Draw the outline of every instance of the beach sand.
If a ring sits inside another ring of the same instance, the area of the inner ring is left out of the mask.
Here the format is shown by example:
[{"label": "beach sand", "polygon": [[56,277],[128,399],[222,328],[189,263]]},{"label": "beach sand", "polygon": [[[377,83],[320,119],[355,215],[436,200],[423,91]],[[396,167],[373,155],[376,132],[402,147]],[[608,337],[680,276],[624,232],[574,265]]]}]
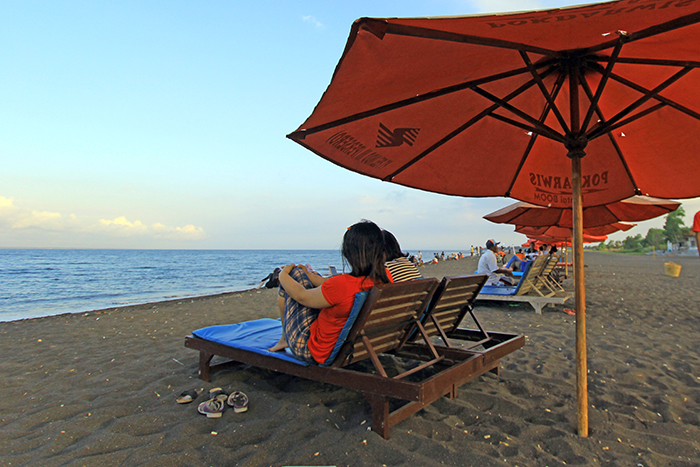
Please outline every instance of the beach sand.
[{"label": "beach sand", "polygon": [[[211,384],[197,379],[198,353],[184,347],[184,337],[197,328],[277,315],[275,291],[265,289],[0,324],[2,378],[0,382],[0,465],[25,466],[269,466],[297,465],[386,466],[552,466],[565,465],[656,466],[700,466],[700,260],[696,257],[671,258],[683,267],[679,278],[664,275],[664,257],[606,255],[586,252],[586,279],[590,421],[590,437],[577,437],[574,317],[562,312],[574,305],[548,307],[538,316],[527,303],[516,306],[486,302],[476,307],[476,314],[488,330],[524,333],[526,346],[501,360],[501,375],[486,374],[461,387],[455,400],[443,398],[392,428],[389,441],[368,430],[371,419],[369,405],[360,393],[239,364],[213,375]],[[181,406],[174,401],[183,390],[218,387],[246,392],[250,399],[249,411],[237,415],[230,409],[219,419],[208,419],[197,413],[197,402]],[[423,275],[438,277],[474,272],[476,260],[468,258],[423,267]]]}]

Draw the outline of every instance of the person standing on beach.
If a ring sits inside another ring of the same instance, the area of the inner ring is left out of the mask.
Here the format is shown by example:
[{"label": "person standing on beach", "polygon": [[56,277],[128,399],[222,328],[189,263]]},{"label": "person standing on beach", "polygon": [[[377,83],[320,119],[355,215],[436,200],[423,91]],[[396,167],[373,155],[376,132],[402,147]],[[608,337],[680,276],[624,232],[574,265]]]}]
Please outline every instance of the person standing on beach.
[{"label": "person standing on beach", "polygon": [[290,264],[283,267],[279,275],[280,284],[278,301],[282,319],[282,335],[277,344],[267,350],[273,352],[289,348],[298,359],[311,363],[323,363],[329,356],[351,311],[356,293],[370,289],[376,284],[388,282],[384,265],[385,252],[382,231],[377,225],[369,221],[362,221],[348,228],[344,235],[341,254],[352,270],[349,274],[341,274],[326,278],[309,272],[305,266]]},{"label": "person standing on beach", "polygon": [[499,242],[489,239],[486,243],[486,250],[480,258],[477,270],[477,274],[486,274],[489,276],[485,285],[490,286],[496,286],[513,285],[512,275],[513,277],[512,269],[504,267],[499,269],[496,255],[499,251]]},{"label": "person standing on beach", "polygon": [[698,211],[694,216],[693,226],[692,229],[694,233],[695,231],[696,241],[696,245],[698,249],[700,255],[700,211]]}]

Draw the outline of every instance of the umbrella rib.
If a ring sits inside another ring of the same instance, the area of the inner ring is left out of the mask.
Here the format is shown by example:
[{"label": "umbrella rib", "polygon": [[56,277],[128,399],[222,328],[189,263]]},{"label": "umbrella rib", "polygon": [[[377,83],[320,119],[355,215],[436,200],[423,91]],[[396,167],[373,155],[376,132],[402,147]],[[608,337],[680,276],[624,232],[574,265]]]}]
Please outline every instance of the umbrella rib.
[{"label": "umbrella rib", "polygon": [[666,103],[659,103],[643,111],[639,112],[634,115],[622,120],[617,122],[609,127],[607,131],[611,132],[628,124],[665,107],[666,107]]},{"label": "umbrella rib", "polygon": [[682,17],[677,18],[661,24],[651,26],[646,29],[638,31],[627,36],[627,41],[635,41],[670,31],[700,22],[700,12],[696,12]]},{"label": "umbrella rib", "polygon": [[541,92],[547,101],[548,104],[554,113],[560,124],[566,133],[570,132],[568,126],[565,120],[547,89],[529,57],[525,51],[520,51],[520,55],[537,84]]},{"label": "umbrella rib", "polygon": [[[516,171],[513,176],[509,187],[506,192],[506,196],[509,196],[527,158],[528,158],[531,151],[538,136],[538,133],[532,131],[532,135],[524,152]],[[553,88],[552,95],[555,100],[558,94],[561,89],[565,79],[565,75],[559,74]],[[545,121],[550,109],[548,103],[544,108],[540,119],[543,123]]]},{"label": "umbrella rib", "polygon": [[[700,113],[686,107],[672,100],[659,95],[657,95],[653,98],[694,118],[700,120]],[[611,78],[618,82],[627,86],[641,93],[646,93],[650,92],[648,89],[616,74],[611,74]]]},{"label": "umbrella rib", "polygon": [[[614,66],[621,50],[624,40],[619,40],[614,49],[611,55],[611,59],[608,63],[598,85],[595,96],[591,99],[591,103],[582,123],[581,129],[585,133],[593,115],[594,109],[598,109],[598,104]],[[585,79],[580,80],[585,82]]]},{"label": "umbrella rib", "polygon": [[[471,89],[483,97],[497,104],[501,107],[530,122],[534,127],[534,131],[552,139],[561,142],[565,142],[565,136],[560,134],[553,129],[545,125],[525,112],[522,111],[500,98],[477,86],[475,86]],[[527,129],[529,127],[523,127],[521,123],[515,126],[519,126]],[[500,118],[505,119],[506,117],[499,116]]]},{"label": "umbrella rib", "polygon": [[542,55],[553,57],[560,57],[560,52],[554,50],[528,45],[523,43],[508,41],[487,37],[483,37],[457,33],[387,22],[386,27],[386,33],[390,34],[437,40],[500,48],[513,50],[526,51]]},{"label": "umbrella rib", "polygon": [[[620,148],[616,139],[610,129],[607,133],[610,140],[634,188],[636,193],[639,194],[639,190],[633,175],[632,174],[624,156]],[[582,76],[580,80],[581,86],[591,102],[591,108],[594,108],[596,113],[601,121],[605,124],[605,118],[602,111],[599,107],[597,102],[593,103],[593,94],[587,81]]]},{"label": "umbrella rib", "polygon": [[[286,136],[291,139],[303,139],[308,135],[367,118],[401,108],[463,90],[472,88],[477,85],[499,80],[523,74],[529,74],[527,68],[521,68],[481,78],[476,80],[439,89],[420,95],[398,101],[372,109],[361,112],[336,120],[310,128],[298,130]],[[538,67],[548,66],[550,61],[539,63]]]},{"label": "umbrella rib", "polygon": [[614,61],[618,63],[646,65],[677,67],[693,67],[695,68],[700,67],[700,62],[692,60],[667,60],[663,59],[641,58],[619,57],[615,58],[606,56],[592,55],[587,57],[588,60],[598,62],[610,62]]},{"label": "umbrella rib", "polygon": [[[628,42],[636,41],[674,30],[700,22],[700,12],[696,12],[685,16],[674,19],[665,23],[652,26],[648,28],[625,36],[625,41]],[[596,46],[585,49],[582,50],[587,53],[592,53],[610,48],[614,46],[617,39],[615,40],[599,44]]]},{"label": "umbrella rib", "polygon": [[[382,179],[384,181],[390,181],[399,174],[425,157],[436,149],[444,144],[474,124],[490,114],[495,110],[499,108],[499,105],[494,104],[473,117],[464,124],[460,126],[435,143],[402,166]],[[521,94],[535,84],[534,80],[530,80],[504,98],[506,101],[514,98]],[[547,75],[553,71],[552,67],[544,73]]]},{"label": "umbrella rib", "polygon": [[645,92],[643,96],[613,117],[604,125],[596,125],[587,136],[590,139],[594,139],[598,137],[603,133],[609,131],[607,127],[611,127],[621,120],[627,115],[642,105],[649,100],[656,97],[659,93],[669,86],[674,83],[693,69],[692,67],[685,67],[652,90]]}]

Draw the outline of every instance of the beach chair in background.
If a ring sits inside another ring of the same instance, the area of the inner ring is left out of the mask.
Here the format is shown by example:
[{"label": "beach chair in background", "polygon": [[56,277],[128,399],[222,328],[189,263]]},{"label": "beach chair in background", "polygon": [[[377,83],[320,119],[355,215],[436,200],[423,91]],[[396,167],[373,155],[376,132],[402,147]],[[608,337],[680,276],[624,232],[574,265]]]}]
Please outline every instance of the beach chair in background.
[{"label": "beach chair in background", "polygon": [[571,298],[571,294],[564,292],[557,292],[550,290],[546,283],[542,278],[546,267],[549,263],[551,257],[542,255],[538,257],[523,275],[516,286],[484,286],[475,300],[483,300],[517,302],[522,302],[529,303],[535,310],[537,314],[541,314],[544,306],[552,304],[563,304]]},{"label": "beach chair in background", "polygon": [[[211,372],[222,366],[229,366],[230,362],[211,365],[214,356],[220,356],[237,362],[360,391],[370,403],[372,415],[372,430],[388,439],[390,428],[443,396],[455,397],[457,387],[498,366],[498,358],[522,347],[525,338],[515,334],[493,352],[493,358],[486,359],[483,352],[434,345],[421,321],[439,284],[437,279],[432,278],[374,286],[370,291],[358,294],[354,308],[329,359],[320,366],[297,360],[291,353],[266,351],[280,338],[282,330],[279,320],[265,319],[231,325],[213,326],[195,331],[185,339],[185,347],[199,351],[199,378],[209,382]],[[396,400],[406,403],[396,408]],[[397,359],[406,364],[396,365]]]},{"label": "beach chair in background", "polygon": [[564,292],[564,289],[558,281],[553,276],[556,268],[559,261],[559,257],[555,255],[550,255],[537,278],[536,286],[537,290],[541,290],[546,289],[550,291],[552,295],[560,292]]}]

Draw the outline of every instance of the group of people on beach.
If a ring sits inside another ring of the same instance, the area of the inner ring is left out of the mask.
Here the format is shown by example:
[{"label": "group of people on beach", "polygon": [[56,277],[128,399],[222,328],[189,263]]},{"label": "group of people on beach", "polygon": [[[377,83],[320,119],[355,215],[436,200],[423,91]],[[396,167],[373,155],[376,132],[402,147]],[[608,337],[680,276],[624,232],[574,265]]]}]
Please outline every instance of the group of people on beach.
[{"label": "group of people on beach", "polygon": [[401,250],[399,243],[391,232],[382,229],[371,221],[361,221],[349,227],[344,235],[341,250],[343,260],[349,267],[350,273],[324,277],[304,265],[287,264],[279,273],[279,287],[278,300],[283,326],[283,334],[279,340],[269,351],[274,352],[288,348],[298,359],[311,363],[322,363],[329,357],[352,308],[357,293],[371,289],[374,285],[420,278],[421,274]]}]

